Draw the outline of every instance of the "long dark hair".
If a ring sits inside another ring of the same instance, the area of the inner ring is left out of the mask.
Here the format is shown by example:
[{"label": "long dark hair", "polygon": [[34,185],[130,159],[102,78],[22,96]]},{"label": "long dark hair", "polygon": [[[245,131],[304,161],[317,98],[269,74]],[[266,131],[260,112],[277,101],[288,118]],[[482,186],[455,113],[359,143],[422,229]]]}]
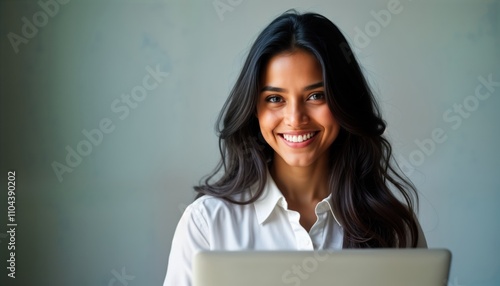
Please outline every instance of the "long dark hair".
[{"label": "long dark hair", "polygon": [[[216,196],[237,204],[253,203],[262,193],[266,182],[268,164],[272,164],[273,150],[259,136],[259,124],[255,114],[261,76],[270,58],[282,52],[302,49],[314,55],[321,65],[327,102],[341,129],[329,152],[330,175],[329,186],[332,193],[332,205],[337,218],[344,228],[343,248],[402,247],[416,247],[418,240],[418,229],[413,209],[418,202],[416,190],[410,181],[403,175],[392,156],[391,144],[382,136],[387,125],[382,119],[378,106],[349,45],[339,29],[329,20],[323,16],[315,13],[300,14],[292,10],[284,13],[269,24],[260,34],[252,45],[241,72],[219,116],[216,127],[218,134],[221,160],[213,172],[195,189],[199,196],[206,195]],[[257,184],[257,192],[248,201],[235,200],[235,194],[247,191],[253,184]],[[401,201],[394,195],[393,191],[400,195]]]}]

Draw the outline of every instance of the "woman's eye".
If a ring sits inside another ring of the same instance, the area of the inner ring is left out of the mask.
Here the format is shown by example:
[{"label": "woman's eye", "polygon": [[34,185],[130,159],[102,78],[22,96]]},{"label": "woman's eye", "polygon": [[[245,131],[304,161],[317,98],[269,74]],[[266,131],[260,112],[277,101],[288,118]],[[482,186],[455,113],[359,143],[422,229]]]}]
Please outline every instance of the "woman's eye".
[{"label": "woman's eye", "polygon": [[322,93],[314,93],[308,97],[310,98],[308,99],[315,100],[323,100],[325,97],[326,96]]},{"label": "woman's eye", "polygon": [[269,102],[273,103],[277,103],[282,101],[282,98],[278,96],[270,96],[266,98],[266,101]]}]

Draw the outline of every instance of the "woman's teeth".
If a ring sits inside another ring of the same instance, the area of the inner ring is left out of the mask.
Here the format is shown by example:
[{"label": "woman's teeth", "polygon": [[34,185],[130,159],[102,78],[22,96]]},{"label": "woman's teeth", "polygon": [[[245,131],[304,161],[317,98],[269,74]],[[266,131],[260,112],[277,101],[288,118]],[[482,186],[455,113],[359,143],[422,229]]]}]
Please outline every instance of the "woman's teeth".
[{"label": "woman's teeth", "polygon": [[286,141],[294,143],[299,143],[307,140],[314,136],[316,134],[313,132],[311,133],[310,133],[302,135],[293,135],[283,134],[283,137]]}]

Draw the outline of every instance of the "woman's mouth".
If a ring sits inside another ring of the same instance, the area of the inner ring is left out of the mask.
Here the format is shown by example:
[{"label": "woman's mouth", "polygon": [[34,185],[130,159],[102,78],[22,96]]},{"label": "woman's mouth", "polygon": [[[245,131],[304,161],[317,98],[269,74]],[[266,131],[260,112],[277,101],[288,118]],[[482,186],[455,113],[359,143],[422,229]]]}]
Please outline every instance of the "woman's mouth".
[{"label": "woman's mouth", "polygon": [[301,135],[293,134],[287,134],[285,133],[279,134],[284,140],[290,143],[301,143],[309,140],[315,136],[318,132],[308,132],[310,133],[299,134]]}]

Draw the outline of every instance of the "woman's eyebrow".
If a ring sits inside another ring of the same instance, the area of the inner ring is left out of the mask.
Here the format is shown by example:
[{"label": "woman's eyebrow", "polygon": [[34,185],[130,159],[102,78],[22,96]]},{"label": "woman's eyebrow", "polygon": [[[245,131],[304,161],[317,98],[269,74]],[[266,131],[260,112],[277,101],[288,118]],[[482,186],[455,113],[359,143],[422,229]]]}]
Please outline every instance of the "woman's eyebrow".
[{"label": "woman's eyebrow", "polygon": [[[261,92],[269,91],[274,92],[286,92],[286,89],[278,87],[268,86],[264,86],[261,90]],[[315,89],[324,86],[324,84],[323,82],[319,82],[306,86],[303,91],[307,91]]]},{"label": "woman's eyebrow", "polygon": [[325,86],[324,85],[324,84],[321,80],[321,82],[316,83],[305,87],[304,90],[304,91],[308,91],[311,90],[321,87]]},{"label": "woman's eyebrow", "polygon": [[261,90],[261,92],[267,91],[276,92],[284,92],[287,90],[282,88],[270,86],[264,86]]}]

